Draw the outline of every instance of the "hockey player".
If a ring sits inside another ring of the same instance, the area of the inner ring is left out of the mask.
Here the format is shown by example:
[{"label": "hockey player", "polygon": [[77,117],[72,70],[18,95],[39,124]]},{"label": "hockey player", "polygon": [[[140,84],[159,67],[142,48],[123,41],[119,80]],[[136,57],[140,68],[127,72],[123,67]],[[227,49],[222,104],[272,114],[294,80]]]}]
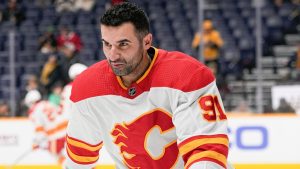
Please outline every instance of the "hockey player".
[{"label": "hockey player", "polygon": [[35,136],[33,142],[33,149],[41,148],[49,151],[53,155],[57,158],[59,164],[62,164],[65,158],[64,147],[67,122],[68,122],[66,118],[62,113],[61,107],[53,104],[46,100],[42,100],[42,96],[40,94],[37,90],[32,90],[27,93],[24,100],[25,104],[29,107],[28,115],[29,113],[29,119],[33,122],[35,129]]},{"label": "hockey player", "polygon": [[73,81],[75,78],[87,68],[87,66],[80,63],[76,63],[72,65],[71,65],[69,70],[68,73],[69,77],[72,81],[66,85],[63,89],[62,94],[62,103],[63,113],[69,116],[71,106],[71,102],[70,98],[71,92]]},{"label": "hockey player", "polygon": [[216,81],[210,69],[195,59],[181,52],[163,50],[151,46],[152,40],[152,35],[149,31],[149,22],[145,12],[131,3],[121,3],[106,11],[102,17],[100,27],[104,53],[107,59],[94,64],[76,78],[73,84],[71,97],[72,105],[72,110],[67,132],[67,159],[66,164],[69,169],[89,169],[94,167],[99,157],[99,151],[104,144],[109,153],[114,160],[117,168],[163,169],[176,168],[203,169],[222,169],[227,167],[228,144],[227,125],[227,120],[219,92],[216,86]]}]

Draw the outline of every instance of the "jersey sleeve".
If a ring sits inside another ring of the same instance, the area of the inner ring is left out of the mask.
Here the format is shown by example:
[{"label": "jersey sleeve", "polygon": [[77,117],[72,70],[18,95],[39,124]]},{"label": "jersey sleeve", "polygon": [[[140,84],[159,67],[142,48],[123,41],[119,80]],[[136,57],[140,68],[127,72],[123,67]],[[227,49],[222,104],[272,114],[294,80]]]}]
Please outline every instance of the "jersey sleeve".
[{"label": "jersey sleeve", "polygon": [[[173,114],[173,122],[176,128],[176,132],[178,139],[179,152],[183,159],[185,164],[185,168],[194,169],[194,168],[201,169],[221,169],[226,168],[227,163],[228,147],[227,124],[227,120],[219,92],[214,79],[212,81],[203,87],[189,92],[183,92],[175,96],[177,103],[176,109]],[[206,79],[206,76],[213,76],[210,70],[205,69],[200,72],[201,77]],[[198,83],[197,81],[187,83]],[[198,78],[190,78],[194,80]],[[194,74],[198,76],[200,74]]]},{"label": "jersey sleeve", "polygon": [[95,164],[99,158],[99,150],[103,147],[103,143],[102,139],[100,135],[99,128],[97,120],[84,101],[80,101],[75,103],[71,101],[71,114],[67,129],[66,144],[66,151],[67,153],[65,165],[67,168],[74,169],[89,169],[95,166]]}]

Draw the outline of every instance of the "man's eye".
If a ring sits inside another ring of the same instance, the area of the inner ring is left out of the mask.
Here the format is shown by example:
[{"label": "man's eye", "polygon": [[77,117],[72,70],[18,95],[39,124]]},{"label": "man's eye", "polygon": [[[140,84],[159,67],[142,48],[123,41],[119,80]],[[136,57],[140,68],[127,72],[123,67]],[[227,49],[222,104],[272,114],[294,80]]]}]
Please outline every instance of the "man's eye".
[{"label": "man's eye", "polygon": [[127,46],[129,44],[126,42],[121,42],[120,44],[121,48],[123,46]]},{"label": "man's eye", "polygon": [[108,47],[112,46],[107,42],[103,42],[104,46]]}]

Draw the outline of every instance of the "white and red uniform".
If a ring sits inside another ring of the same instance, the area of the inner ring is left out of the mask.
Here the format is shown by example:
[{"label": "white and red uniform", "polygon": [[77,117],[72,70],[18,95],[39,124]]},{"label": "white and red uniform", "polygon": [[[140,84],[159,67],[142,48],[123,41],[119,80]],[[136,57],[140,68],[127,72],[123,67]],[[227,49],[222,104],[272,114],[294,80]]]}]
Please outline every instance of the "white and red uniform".
[{"label": "white and red uniform", "polygon": [[[61,104],[63,108],[63,113],[67,116],[69,116],[69,114],[71,111],[71,106],[72,104],[70,99],[72,87],[73,81],[64,86],[63,90],[61,96],[62,94],[62,99]],[[80,63],[76,63],[72,65],[71,65],[69,70],[68,72],[70,79],[74,80],[76,77],[77,76],[84,71],[87,67],[84,65]]]},{"label": "white and red uniform", "polygon": [[51,153],[57,156],[60,163],[65,153],[64,152],[65,138],[67,123],[68,123],[67,118],[63,113],[62,115],[61,107],[57,106],[53,104],[48,101],[39,101],[33,105],[29,111],[29,119],[33,122],[35,129],[35,135],[33,148],[34,146],[46,149]]},{"label": "white and red uniform", "polygon": [[155,48],[151,48],[147,51],[152,60],[150,67],[146,70],[145,74],[128,88],[123,85],[120,77],[115,76],[107,61],[102,61],[93,65],[75,79],[71,95],[72,105],[72,112],[67,131],[67,168],[78,169],[92,168],[95,164],[99,157],[99,151],[104,143],[114,161],[117,168],[163,169],[176,168],[218,169],[226,167],[228,150],[227,121],[220,95],[216,86],[215,79],[210,69],[191,57],[179,52],[170,52]]}]

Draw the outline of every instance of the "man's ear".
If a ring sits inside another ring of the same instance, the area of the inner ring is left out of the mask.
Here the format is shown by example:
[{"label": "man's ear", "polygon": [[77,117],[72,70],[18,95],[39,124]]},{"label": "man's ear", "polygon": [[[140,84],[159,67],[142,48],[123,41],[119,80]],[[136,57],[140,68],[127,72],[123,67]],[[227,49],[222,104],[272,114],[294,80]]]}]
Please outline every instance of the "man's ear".
[{"label": "man's ear", "polygon": [[149,49],[151,47],[152,43],[152,34],[150,33],[148,33],[143,39],[144,44],[143,44],[145,48],[145,49]]}]

